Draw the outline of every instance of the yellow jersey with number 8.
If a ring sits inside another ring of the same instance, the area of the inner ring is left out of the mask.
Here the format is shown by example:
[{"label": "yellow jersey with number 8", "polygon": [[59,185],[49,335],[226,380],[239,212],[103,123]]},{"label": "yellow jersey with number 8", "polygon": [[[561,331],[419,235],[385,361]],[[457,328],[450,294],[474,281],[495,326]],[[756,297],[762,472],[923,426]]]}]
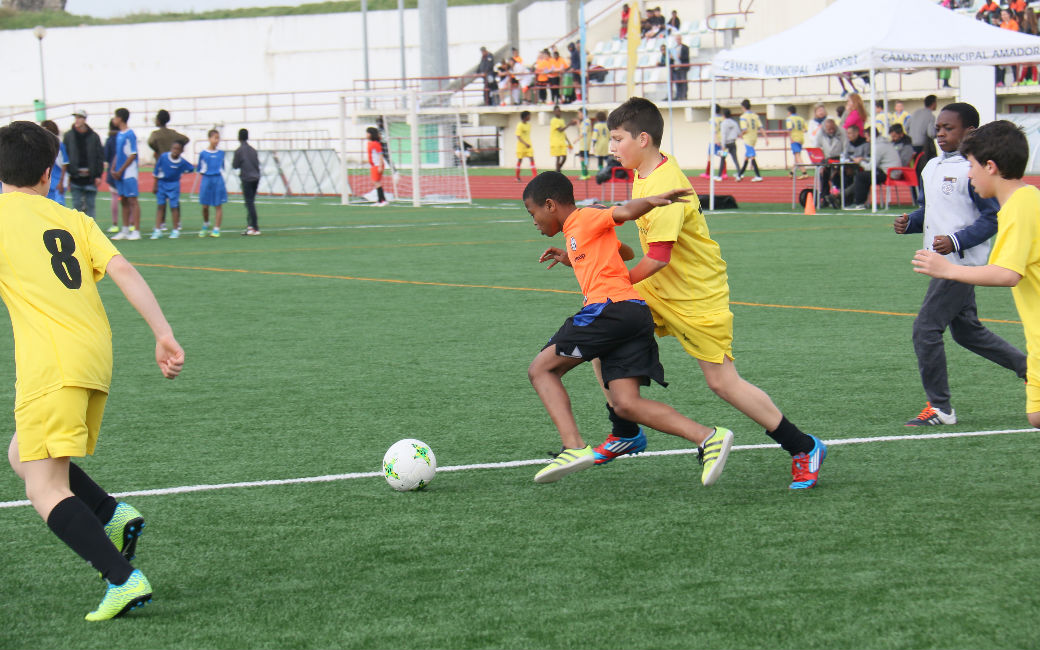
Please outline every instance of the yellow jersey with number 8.
[{"label": "yellow jersey with number 8", "polygon": [[104,276],[109,261],[119,253],[91,217],[67,208],[45,197],[18,192],[0,194],[0,294],[10,314],[15,344],[16,376],[16,405],[65,386],[75,386],[108,392],[112,373],[111,330],[96,285]]}]

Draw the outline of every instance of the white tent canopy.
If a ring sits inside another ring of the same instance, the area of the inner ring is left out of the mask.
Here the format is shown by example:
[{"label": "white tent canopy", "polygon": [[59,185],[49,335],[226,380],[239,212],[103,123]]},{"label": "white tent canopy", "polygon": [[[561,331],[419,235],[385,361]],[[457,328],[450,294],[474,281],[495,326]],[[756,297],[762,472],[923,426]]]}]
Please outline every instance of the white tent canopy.
[{"label": "white tent canopy", "polygon": [[[712,60],[711,107],[715,106],[715,80],[719,77],[773,79],[836,74],[845,72],[868,71],[872,81],[876,70],[1000,65],[1040,61],[1040,37],[1001,29],[959,14],[929,0],[836,0],[833,4],[795,27],[745,47],[720,52]],[[709,181],[710,208],[714,209],[714,180]],[[872,82],[868,107],[873,107],[875,90]],[[872,138],[871,159],[875,158]]]},{"label": "white tent canopy", "polygon": [[718,77],[757,78],[782,78],[821,75],[864,70],[954,67],[969,65],[997,65],[1040,60],[1040,37],[1004,30],[967,17],[945,8],[931,0],[838,0],[824,10],[793,28],[743,48],[722,51],[713,58],[712,71]]}]

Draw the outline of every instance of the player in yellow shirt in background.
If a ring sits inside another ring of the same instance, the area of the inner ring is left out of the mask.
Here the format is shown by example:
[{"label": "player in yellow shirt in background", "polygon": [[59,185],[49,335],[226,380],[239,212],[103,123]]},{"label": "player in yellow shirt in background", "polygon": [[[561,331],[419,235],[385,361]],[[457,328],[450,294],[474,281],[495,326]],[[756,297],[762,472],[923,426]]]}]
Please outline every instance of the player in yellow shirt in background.
[{"label": "player in yellow shirt in background", "polygon": [[[805,139],[806,123],[804,119],[797,114],[795,105],[787,106],[788,116],[785,121],[785,127],[789,132],[791,142],[790,145],[795,165],[803,163],[802,151]],[[807,173],[804,169],[798,177],[803,178],[807,177]],[[790,175],[794,175],[793,169]]]},{"label": "player in yellow shirt in background", "polygon": [[1023,181],[1030,151],[1027,139],[1021,128],[1009,121],[999,120],[979,127],[963,140],[960,151],[970,163],[968,175],[977,194],[984,198],[996,197],[1001,207],[997,215],[998,231],[990,253],[989,262],[986,266],[958,266],[934,251],[918,250],[913,260],[914,270],[932,277],[985,286],[1012,286],[1012,294],[1024,328],[1027,351],[1026,413],[1030,426],[1040,427],[1040,189]]},{"label": "player in yellow shirt in background", "polygon": [[130,564],[144,521],[140,513],[128,504],[118,503],[70,459],[94,453],[112,374],[111,330],[96,285],[107,273],[149,325],[156,339],[155,358],[164,377],[175,378],[183,366],[184,354],[147,283],[101,231],[92,218],[47,199],[52,165],[58,150],[58,139],[35,123],[22,121],[0,128],[0,179],[3,183],[0,210],[0,292],[11,319],[14,334],[16,369],[15,432],[9,447],[9,463],[25,484],[27,498],[55,535],[90,564],[109,584],[99,607],[85,616],[89,622],[113,618],[149,601],[153,590],[144,575]]},{"label": "player in yellow shirt in background", "polygon": [[[687,353],[696,359],[711,390],[757,423],[792,457],[792,489],[812,488],[817,483],[820,466],[826,455],[826,447],[818,438],[806,434],[788,420],[764,391],[743,379],[736,370],[732,348],[733,325],[726,264],[717,243],[712,240],[695,195],[686,203],[659,207],[636,220],[644,256],[632,270],[632,276],[646,278],[635,286],[652,311],[658,336],[676,336]],[[612,152],[626,168],[636,170],[632,198],[648,197],[673,188],[691,188],[689,181],[674,158],[659,151],[664,125],[660,111],[651,101],[632,97],[608,116]],[[643,451],[647,440],[637,425],[614,414],[608,397],[608,409],[613,426],[612,434],[595,451],[598,465],[621,455]]]},{"label": "player in yellow shirt in background", "polygon": [[562,111],[559,105],[556,105],[553,110],[553,118],[551,118],[549,126],[550,130],[550,155],[555,157],[556,172],[562,172],[562,168],[566,160],[567,153],[571,146],[569,141],[565,133],[566,128],[570,125],[562,119]]},{"label": "player in yellow shirt in background", "polygon": [[750,161],[755,175],[751,182],[763,182],[757,162],[755,146],[760,135],[765,139],[765,134],[759,115],[751,110],[751,105],[749,99],[745,99],[740,103],[745,112],[739,117],[739,124],[745,145],[745,158],[737,178],[742,178]]},{"label": "player in yellow shirt in background", "polygon": [[602,170],[606,164],[607,159],[610,154],[609,150],[610,140],[609,130],[606,125],[607,115],[603,110],[596,113],[593,125],[593,139],[592,143],[593,151],[593,155],[597,156],[598,167],[597,171]]},{"label": "player in yellow shirt in background", "polygon": [[521,164],[524,158],[529,158],[533,178],[537,173],[535,165],[533,148],[531,142],[531,127],[530,123],[531,111],[521,111],[520,120],[516,128],[515,133],[517,139],[516,150],[517,161],[516,166],[516,180],[520,182],[520,170]]}]

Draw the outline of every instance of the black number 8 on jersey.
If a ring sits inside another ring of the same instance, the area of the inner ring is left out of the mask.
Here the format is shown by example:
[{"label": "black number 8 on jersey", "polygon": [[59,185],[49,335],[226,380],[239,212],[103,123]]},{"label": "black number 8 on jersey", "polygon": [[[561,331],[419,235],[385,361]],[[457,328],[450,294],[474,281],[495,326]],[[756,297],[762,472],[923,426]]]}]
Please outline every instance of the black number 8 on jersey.
[{"label": "black number 8 on jersey", "polygon": [[43,242],[46,249],[51,255],[51,266],[57,278],[69,289],[79,289],[82,283],[81,269],[78,261],[73,255],[75,248],[75,241],[71,233],[62,229],[53,229],[43,232]]}]

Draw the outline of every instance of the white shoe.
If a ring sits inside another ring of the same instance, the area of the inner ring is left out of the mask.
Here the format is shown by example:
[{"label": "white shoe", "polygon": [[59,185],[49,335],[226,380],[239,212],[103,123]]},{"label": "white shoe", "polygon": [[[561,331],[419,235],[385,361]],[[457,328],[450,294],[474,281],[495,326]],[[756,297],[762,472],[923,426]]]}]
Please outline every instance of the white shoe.
[{"label": "white shoe", "polygon": [[751,182],[761,182],[764,180],[763,177],[759,176],[755,176],[757,177],[753,177]]},{"label": "white shoe", "polygon": [[162,234],[162,230],[161,229],[157,229],[155,230],[154,230],[150,237],[151,240],[156,240],[161,238]]},{"label": "white shoe", "polygon": [[128,240],[140,240],[141,236],[140,231],[136,230],[132,230],[134,231],[130,231],[126,238]]},{"label": "white shoe", "polygon": [[121,230],[111,237],[112,240],[126,240],[129,235],[129,231]]},{"label": "white shoe", "polygon": [[717,176],[713,177],[716,182],[720,182],[724,179],[720,176]]},{"label": "white shoe", "polygon": [[385,207],[389,205],[390,204],[386,201],[381,201],[383,202],[378,202],[374,205],[377,207]]},{"label": "white shoe", "polygon": [[740,182],[743,180],[743,176],[739,175],[737,175],[734,180],[736,182]]},{"label": "white shoe", "polygon": [[180,230],[178,229],[173,229],[170,233],[169,238],[174,239],[179,238],[180,234]]}]

